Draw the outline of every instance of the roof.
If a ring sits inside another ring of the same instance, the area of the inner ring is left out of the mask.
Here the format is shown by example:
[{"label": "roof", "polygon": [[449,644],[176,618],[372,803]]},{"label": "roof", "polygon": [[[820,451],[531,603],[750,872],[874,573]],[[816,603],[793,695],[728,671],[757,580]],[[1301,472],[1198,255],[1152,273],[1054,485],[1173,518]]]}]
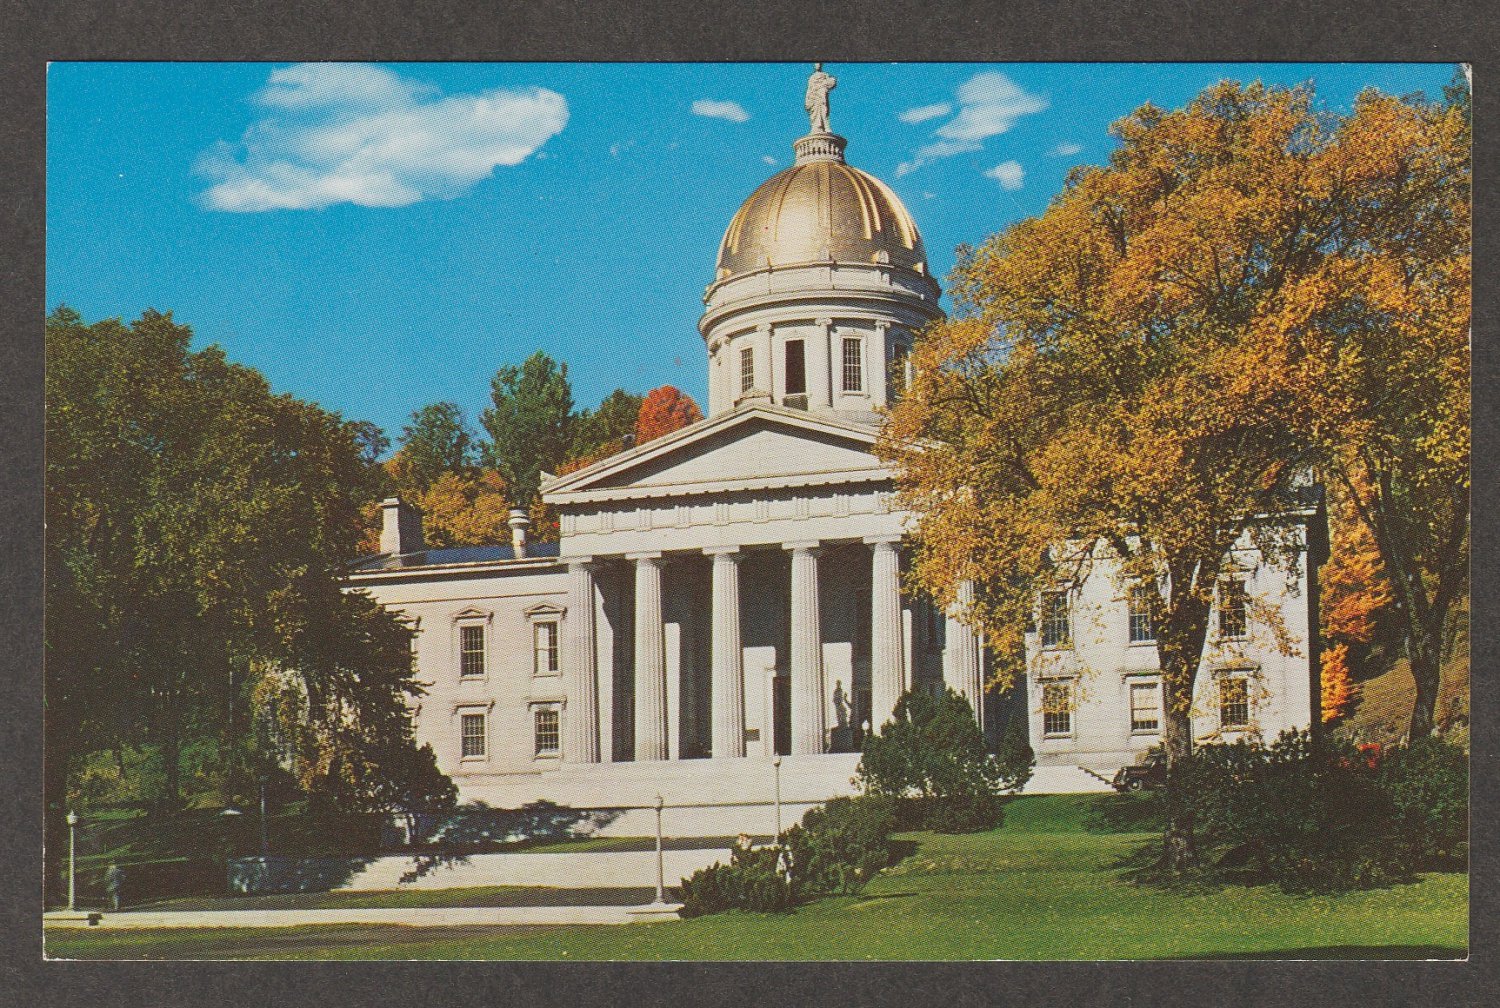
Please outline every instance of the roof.
[{"label": "roof", "polygon": [[350,573],[368,573],[473,564],[489,564],[506,561],[548,559],[557,558],[560,554],[559,545],[555,543],[530,543],[523,557],[517,558],[512,545],[486,545],[453,549],[429,550],[398,554],[382,554],[357,558],[350,566]]},{"label": "roof", "polygon": [[732,219],[720,247],[715,281],[765,268],[834,260],[866,263],[885,262],[926,274],[925,249],[913,219],[896,195],[880,180],[841,161],[822,160],[795,165],[771,177],[750,195]]}]

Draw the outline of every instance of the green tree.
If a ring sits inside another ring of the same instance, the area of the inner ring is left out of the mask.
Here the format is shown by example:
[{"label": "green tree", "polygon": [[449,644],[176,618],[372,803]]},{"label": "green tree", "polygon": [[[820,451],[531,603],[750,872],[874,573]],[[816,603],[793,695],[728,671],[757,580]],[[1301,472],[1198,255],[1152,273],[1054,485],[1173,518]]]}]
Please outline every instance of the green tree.
[{"label": "green tree", "polygon": [[585,409],[576,414],[572,422],[572,444],[568,460],[595,457],[606,446],[622,445],[627,437],[633,436],[643,397],[617,388],[604,398],[597,409],[592,411]]},{"label": "green tree", "polygon": [[461,408],[456,404],[444,401],[427,405],[413,412],[410,423],[404,427],[399,449],[403,460],[398,488],[406,493],[418,493],[427,489],[445,472],[460,476],[468,474],[478,461],[478,447]]},{"label": "green tree", "polygon": [[181,803],[184,747],[217,749],[228,762],[252,732],[255,688],[268,667],[294,669],[315,701],[307,716],[335,737],[336,760],[362,745],[409,742],[405,701],[417,691],[410,664],[409,629],[368,600],[342,591],[342,564],[356,552],[361,506],[381,490],[381,473],[372,460],[370,429],[289,396],[274,394],[257,371],[228,362],[217,347],[191,352],[191,331],[166,315],[149,311],[131,325],[112,319],[91,325],[64,307],[47,318],[47,604],[44,735],[48,802],[60,810],[72,771],[88,753],[127,745],[152,747],[162,760],[162,806]]},{"label": "green tree", "polygon": [[485,449],[489,461],[504,477],[513,505],[524,508],[536,498],[542,472],[555,472],[567,457],[571,445],[572,395],[565,364],[559,364],[540,349],[518,366],[504,366],[498,370],[491,383],[492,406],[483,410],[482,423],[491,440]]}]

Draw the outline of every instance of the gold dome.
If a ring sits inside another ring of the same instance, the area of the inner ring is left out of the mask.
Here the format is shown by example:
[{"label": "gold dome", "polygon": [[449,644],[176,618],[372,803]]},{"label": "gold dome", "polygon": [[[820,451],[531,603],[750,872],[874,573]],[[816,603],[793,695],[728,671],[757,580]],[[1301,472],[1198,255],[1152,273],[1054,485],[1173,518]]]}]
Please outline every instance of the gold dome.
[{"label": "gold dome", "polygon": [[719,250],[716,281],[762,269],[826,261],[884,263],[927,274],[925,251],[913,219],[897,197],[881,180],[850,166],[837,156],[805,159],[772,177],[756,189],[732,218]]}]

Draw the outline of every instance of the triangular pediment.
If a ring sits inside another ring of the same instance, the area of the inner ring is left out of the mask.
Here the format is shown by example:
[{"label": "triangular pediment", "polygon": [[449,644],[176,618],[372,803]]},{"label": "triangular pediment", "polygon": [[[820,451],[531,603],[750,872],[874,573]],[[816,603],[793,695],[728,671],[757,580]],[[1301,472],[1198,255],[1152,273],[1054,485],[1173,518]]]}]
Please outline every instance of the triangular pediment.
[{"label": "triangular pediment", "polygon": [[764,405],[754,405],[710,419],[555,480],[544,487],[544,498],[553,502],[590,498],[613,491],[623,494],[693,492],[773,485],[796,485],[884,478],[887,471],[872,451],[877,432],[873,426],[849,423]]}]

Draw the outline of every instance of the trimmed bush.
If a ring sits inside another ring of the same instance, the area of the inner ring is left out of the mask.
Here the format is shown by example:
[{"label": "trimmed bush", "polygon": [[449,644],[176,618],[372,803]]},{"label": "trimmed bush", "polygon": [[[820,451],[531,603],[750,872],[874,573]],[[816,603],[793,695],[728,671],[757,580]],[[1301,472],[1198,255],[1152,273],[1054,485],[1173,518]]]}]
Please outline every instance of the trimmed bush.
[{"label": "trimmed bush", "polygon": [[949,688],[937,695],[915,689],[900,697],[891,720],[866,741],[856,780],[867,793],[899,800],[898,817],[902,828],[923,828],[946,832],[967,832],[993,828],[999,820],[1002,792],[1019,790],[1030,777],[1035,760],[1028,742],[1012,728],[997,753],[987,752],[983,734],[966,699]]},{"label": "trimmed bush", "polygon": [[1413,864],[1462,870],[1467,866],[1468,845],[1469,791],[1468,755],[1458,744],[1434,738],[1424,738],[1387,751],[1378,762],[1378,778],[1393,807],[1394,838],[1405,850],[1405,855]]},{"label": "trimmed bush", "polygon": [[1444,866],[1443,859],[1461,858],[1466,850],[1467,766],[1462,752],[1433,739],[1387,754],[1374,747],[1359,748],[1329,741],[1316,745],[1307,732],[1285,732],[1269,745],[1249,741],[1203,747],[1175,771],[1177,785],[1192,810],[1202,850],[1221,873],[1297,891],[1337,891],[1410,879],[1416,872]]},{"label": "trimmed bush", "polygon": [[892,862],[890,837],[896,826],[895,802],[887,796],[862,796],[857,798],[839,797],[808,811],[800,824],[787,831],[786,842],[791,854],[794,881],[802,894],[851,894],[859,891],[868,880]]},{"label": "trimmed bush", "polygon": [[894,799],[883,796],[838,797],[808,811],[800,823],[787,831],[783,845],[734,849],[729,865],[716,864],[694,873],[679,886],[684,916],[699,916],[734,909],[768,912],[787,910],[807,900],[830,894],[853,894],[893,860],[890,838],[896,824]]},{"label": "trimmed bush", "polygon": [[734,848],[729,865],[717,864],[699,870],[680,884],[678,891],[683,904],[682,915],[686,917],[702,916],[737,909],[764,912],[786,911],[795,905],[793,880],[779,868],[782,848],[775,846],[753,848]]}]

